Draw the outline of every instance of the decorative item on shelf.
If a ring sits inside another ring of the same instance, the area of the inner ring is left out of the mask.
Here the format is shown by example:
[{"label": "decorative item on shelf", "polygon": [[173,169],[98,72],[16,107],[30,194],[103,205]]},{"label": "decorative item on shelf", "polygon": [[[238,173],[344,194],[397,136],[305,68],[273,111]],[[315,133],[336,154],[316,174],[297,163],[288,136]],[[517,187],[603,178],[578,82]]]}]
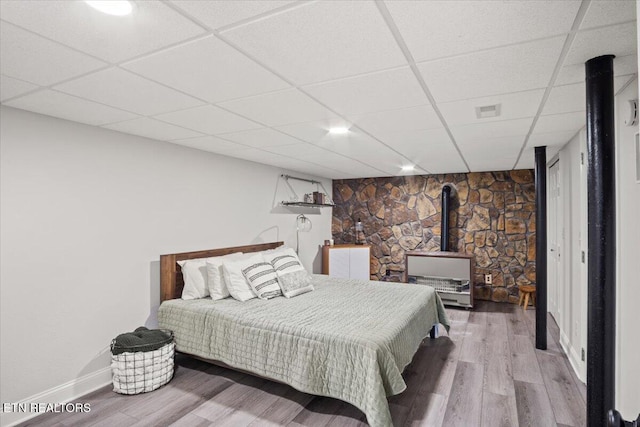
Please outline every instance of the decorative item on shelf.
[{"label": "decorative item on shelf", "polygon": [[313,203],[322,205],[326,204],[327,200],[327,195],[324,193],[318,191],[314,191],[316,192],[313,192]]},{"label": "decorative item on shelf", "polygon": [[[280,176],[284,181],[290,192],[290,198],[288,201],[284,200],[280,203],[285,206],[310,207],[331,207],[335,206],[331,198],[327,193],[322,183],[319,181],[282,174]],[[311,193],[305,193],[300,199],[294,188],[289,181],[291,180],[305,182],[316,186],[316,190]],[[321,193],[320,189],[324,190]]]},{"label": "decorative item on shelf", "polygon": [[365,242],[364,227],[362,222],[360,218],[358,218],[356,223],[355,224],[355,244],[359,245],[363,245]]}]

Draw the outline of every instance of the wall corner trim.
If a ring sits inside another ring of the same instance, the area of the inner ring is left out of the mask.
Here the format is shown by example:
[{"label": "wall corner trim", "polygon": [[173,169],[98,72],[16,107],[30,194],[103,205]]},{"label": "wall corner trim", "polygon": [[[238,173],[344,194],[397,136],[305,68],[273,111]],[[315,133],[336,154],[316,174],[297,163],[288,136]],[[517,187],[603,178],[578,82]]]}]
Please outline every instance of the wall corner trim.
[{"label": "wall corner trim", "polygon": [[[103,368],[47,390],[17,402],[2,402],[5,403],[26,404],[37,403],[67,403],[105,386],[111,383],[112,379],[111,366]],[[19,412],[2,412],[0,415],[0,427],[10,427],[45,413]]]}]

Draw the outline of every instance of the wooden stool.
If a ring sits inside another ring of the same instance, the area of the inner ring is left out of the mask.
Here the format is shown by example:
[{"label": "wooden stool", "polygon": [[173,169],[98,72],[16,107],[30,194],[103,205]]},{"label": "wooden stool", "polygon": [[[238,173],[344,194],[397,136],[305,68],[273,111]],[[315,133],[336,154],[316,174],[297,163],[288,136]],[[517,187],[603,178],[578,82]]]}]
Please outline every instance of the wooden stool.
[{"label": "wooden stool", "polygon": [[529,299],[530,295],[532,299],[532,306],[535,306],[535,299],[536,285],[520,285],[519,288],[520,294],[519,305],[523,304],[523,299],[524,301],[523,309],[526,310],[528,306]]}]

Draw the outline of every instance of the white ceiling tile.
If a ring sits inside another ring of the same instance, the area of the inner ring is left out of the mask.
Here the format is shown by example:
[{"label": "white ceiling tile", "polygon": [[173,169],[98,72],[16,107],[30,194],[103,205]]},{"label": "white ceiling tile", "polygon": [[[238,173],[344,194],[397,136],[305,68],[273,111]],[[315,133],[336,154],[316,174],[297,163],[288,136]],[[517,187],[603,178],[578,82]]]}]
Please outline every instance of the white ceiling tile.
[{"label": "white ceiling tile", "polygon": [[288,84],[214,36],[187,43],[128,63],[122,67],[212,103],[288,88]]},{"label": "white ceiling tile", "polygon": [[533,117],[520,119],[508,120],[489,122],[484,122],[466,125],[459,125],[450,127],[452,133],[458,144],[472,143],[486,139],[505,137],[522,136],[522,141],[524,141],[524,136],[528,133],[533,121]]},{"label": "white ceiling tile", "polygon": [[[509,168],[512,167],[521,149],[525,139],[525,135],[517,135],[519,136],[496,137],[484,138],[480,140],[470,141],[459,145],[461,151],[472,168],[472,164],[476,162],[478,158],[489,158],[493,157],[500,158],[512,158],[512,162]],[[487,156],[488,151],[492,153],[492,156]]]},{"label": "white ceiling tile", "polygon": [[528,43],[504,47],[446,59],[417,64],[437,103],[542,88],[548,85],[564,42],[565,37],[557,37]]},{"label": "white ceiling tile", "polygon": [[379,142],[356,129],[352,129],[346,134],[333,135],[328,133],[325,122],[310,122],[280,127],[278,129],[293,136],[323,148],[353,159],[357,159],[366,164],[381,170],[388,174],[394,175],[399,171],[401,166],[408,162],[402,156]]},{"label": "white ceiling tile", "polygon": [[580,64],[583,65],[588,60],[598,56],[610,54],[618,56],[637,55],[636,21],[628,23],[610,26],[596,29],[580,31],[577,33],[565,60],[564,65]]},{"label": "white ceiling tile", "polygon": [[[0,22],[0,72],[5,75],[40,85],[50,85],[97,69],[107,65],[103,62],[24,30],[5,22]],[[0,5],[5,5],[3,0]]]},{"label": "white ceiling tile", "polygon": [[455,147],[445,145],[443,146],[429,147],[420,157],[416,163],[431,174],[458,173],[464,173],[469,171],[467,167],[460,156]]},{"label": "white ceiling tile", "polygon": [[566,132],[538,133],[531,134],[526,147],[547,146],[564,146],[568,142],[575,136],[577,132],[573,131]]},{"label": "white ceiling tile", "polygon": [[379,142],[365,135],[354,132],[350,132],[349,134],[336,137],[328,136],[315,143],[319,146],[351,158],[356,159],[375,168],[383,171],[391,175],[397,174],[403,165],[404,165],[410,160]]},{"label": "white ceiling tile", "polygon": [[105,125],[103,127],[121,132],[164,141],[202,136],[202,135],[196,132],[153,119],[144,117],[128,121]]},{"label": "white ceiling tile", "polygon": [[331,168],[362,177],[374,177],[382,175],[383,172],[364,164],[359,161],[311,144],[305,143],[300,143],[284,146],[269,147],[264,150],[308,162],[331,166]]},{"label": "white ceiling tile", "polygon": [[[464,100],[437,104],[440,110],[449,126],[507,120],[530,117],[535,116],[544,93],[544,89],[520,92]],[[500,114],[496,117],[478,119],[476,112],[476,107],[495,105],[500,104]]]},{"label": "white ceiling tile", "polygon": [[[558,85],[564,85],[568,84],[584,82],[585,80],[585,64],[574,64],[572,65],[566,65],[561,68],[556,79],[555,84]],[[615,64],[615,58],[613,63]],[[615,71],[615,66],[614,67],[614,73]]]},{"label": "white ceiling tile", "polygon": [[255,129],[260,127],[260,125],[237,115],[211,105],[205,105],[199,107],[176,111],[155,116],[156,119],[200,132],[205,134],[212,135],[251,129]]},{"label": "white ceiling tile", "polygon": [[338,162],[336,166],[341,167],[352,164],[353,160],[308,143],[298,141],[297,143],[279,146],[274,146],[266,148],[265,151],[278,154],[305,161],[312,161],[316,159],[329,158]]},{"label": "white ceiling tile", "polygon": [[202,136],[191,138],[174,140],[170,141],[172,143],[189,147],[205,151],[224,154],[236,151],[247,150],[246,146],[242,145],[212,136]]},{"label": "white ceiling tile", "polygon": [[17,79],[3,75],[0,75],[0,102],[23,94],[34,90],[38,88],[38,85],[36,85]]},{"label": "white ceiling tile", "polygon": [[346,172],[341,170],[337,170],[318,165],[314,163],[304,162],[297,162],[289,166],[282,168],[295,172],[299,172],[303,174],[332,179],[351,179],[361,177],[356,175],[350,171]]},{"label": "white ceiling tile", "polygon": [[283,133],[268,128],[259,129],[225,134],[223,138],[256,148],[262,148],[295,144],[299,144],[301,141]]},{"label": "white ceiling tile", "polygon": [[255,162],[269,165],[278,166],[284,162],[289,163],[291,159],[288,159],[280,155],[264,151],[260,149],[254,148],[247,148],[243,150],[239,150],[225,153],[225,155]]},{"label": "white ceiling tile", "polygon": [[570,85],[557,86],[552,89],[542,112],[542,115],[565,113],[581,111],[585,110],[586,101],[585,94],[585,83],[578,83]]},{"label": "white ceiling tile", "polygon": [[357,76],[309,86],[302,88],[307,92],[323,103],[339,113],[348,116],[359,115],[373,112],[396,109],[428,104],[428,100],[411,69],[406,67],[403,68]]},{"label": "white ceiling tile", "polygon": [[[346,172],[340,171],[339,171],[329,175],[330,174],[323,175],[319,172],[314,174],[317,176],[329,178],[333,180],[344,179],[353,179],[357,178],[366,177],[365,175],[360,176]],[[303,171],[303,173],[307,173],[305,172]]]},{"label": "white ceiling tile", "polygon": [[354,1],[320,1],[306,4],[224,32],[223,36],[236,44],[263,63],[300,85],[360,74],[402,65],[406,63],[405,58],[376,7],[374,2]]},{"label": "white ceiling tile", "polygon": [[[555,83],[557,85],[585,82],[585,65],[582,63],[579,64],[567,65],[561,68]],[[638,73],[638,59],[637,55],[629,55],[625,56],[614,58],[614,76],[624,76]]]},{"label": "white ceiling tile", "polygon": [[[445,173],[475,171],[511,169],[515,164],[576,13],[580,1],[467,1],[425,2],[323,1],[310,2],[242,1],[137,1],[134,16],[116,19],[97,14],[82,1],[1,1],[0,98],[10,106],[135,134],[309,174],[333,178],[401,175],[402,165],[416,164],[416,173]],[[581,27],[517,167],[533,166],[533,145],[547,145],[549,158],[584,126],[584,59],[613,52],[616,91],[638,72],[636,45],[635,4],[592,1]],[[456,147],[413,74],[377,7],[387,6],[457,143]],[[496,118],[476,119],[474,107],[501,104],[501,114]],[[351,131],[344,136],[328,134],[332,126],[347,126]],[[109,69],[98,58],[119,62]],[[303,89],[293,88],[269,68]],[[199,25],[221,30],[212,34]]]},{"label": "white ceiling tile", "polygon": [[0,13],[2,19],[84,52],[113,63],[134,57],[190,38],[202,34],[205,30],[159,1],[148,0],[135,2],[135,8],[131,15],[119,17],[106,15],[94,9],[82,1],[55,0],[41,1],[25,1],[3,0],[0,4]]},{"label": "white ceiling tile", "polygon": [[388,1],[386,4],[403,37],[416,61],[421,61],[456,55],[464,53],[558,35],[569,32],[580,5],[580,1],[553,1],[431,1]]},{"label": "white ceiling tile", "polygon": [[[299,160],[254,148],[232,152],[225,155],[277,167],[288,170],[321,177],[335,178],[346,175],[345,173],[308,162]],[[347,175],[347,177],[355,177],[352,175]]]},{"label": "white ceiling tile", "polygon": [[394,132],[388,132],[383,137],[383,141],[402,154],[412,162],[431,173],[465,172],[467,169],[460,155],[453,144],[448,134],[444,128],[439,129],[405,130],[401,130]]},{"label": "white ceiling tile", "polygon": [[546,152],[546,157],[547,161],[551,159],[559,152],[562,147],[558,145],[559,146],[553,146],[547,147]]},{"label": "white ceiling tile", "polygon": [[422,105],[416,107],[394,110],[383,111],[359,116],[352,116],[353,123],[377,137],[386,133],[401,130],[405,130],[409,131],[414,130],[442,128],[442,123],[431,105]]},{"label": "white ceiling tile", "polygon": [[334,163],[324,158],[319,158],[313,162],[322,165],[327,165],[341,172],[334,179],[345,176],[364,178],[371,178],[384,176],[387,174],[380,170],[360,162],[352,162],[347,166],[343,167],[339,167]]},{"label": "white ceiling tile", "polygon": [[133,119],[139,116],[135,114],[66,94],[50,90],[42,90],[10,101],[5,104],[13,107],[74,121],[94,125],[100,125]]},{"label": "white ceiling tile", "polygon": [[292,4],[294,1],[258,0],[247,1],[227,0],[206,1],[198,0],[170,0],[176,7],[184,11],[212,29],[217,29],[259,15],[263,14],[278,8]]},{"label": "white ceiling tile", "polygon": [[438,146],[453,145],[449,136],[444,127],[431,129],[418,129],[414,130],[408,129],[404,129],[381,131],[375,134],[380,140],[416,163],[428,147]]},{"label": "white ceiling tile", "polygon": [[[487,138],[483,140],[465,144],[459,146],[472,172],[497,171],[513,169],[521,149],[524,142],[524,134],[523,136],[503,137]],[[486,155],[489,151],[491,155]]]},{"label": "white ceiling tile", "polygon": [[347,129],[351,128],[352,124],[339,118],[332,118],[313,122],[299,123],[277,127],[277,129],[298,139],[312,143],[318,142],[329,135],[329,130],[333,127],[346,127]]},{"label": "white ceiling tile", "polygon": [[551,115],[541,116],[538,121],[532,133],[535,134],[541,133],[564,132],[576,132],[583,127],[586,126],[586,112],[574,112],[572,113],[567,113]]},{"label": "white ceiling tile", "polygon": [[583,29],[614,24],[631,21],[636,19],[636,2],[628,0],[621,1],[605,0],[592,0],[581,24],[579,28]]},{"label": "white ceiling tile", "polygon": [[637,79],[637,75],[626,75],[628,76],[624,76],[616,77],[614,79],[614,94],[617,94],[627,83],[628,82],[634,79]]},{"label": "white ceiling tile", "polygon": [[[512,169],[524,142],[525,136],[522,135],[518,136],[496,137],[484,138],[480,140],[470,141],[463,144],[459,144],[461,150],[470,167],[471,171],[496,171]],[[491,156],[486,154],[491,152]]]},{"label": "white ceiling tile", "polygon": [[519,160],[514,169],[533,169],[535,166],[535,157],[533,148],[525,148]]},{"label": "white ceiling tile", "polygon": [[[552,89],[542,112],[542,115],[565,113],[582,111],[586,110],[586,93],[585,83],[577,83],[577,84],[557,86]],[[615,94],[630,77],[614,77],[614,92]]]},{"label": "white ceiling tile", "polygon": [[[527,147],[523,152],[515,168],[513,169],[533,169],[535,166],[535,153],[533,147]],[[547,162],[553,158],[558,152],[561,147],[559,146],[552,146],[546,148],[546,158]]]},{"label": "white ceiling tile", "polygon": [[54,89],[142,115],[153,115],[187,108],[202,104],[202,102],[196,99],[118,68],[109,68],[56,86]]},{"label": "white ceiling tile", "polygon": [[288,124],[327,119],[337,116],[336,115],[304,94],[295,89],[282,90],[284,91],[272,92],[267,94],[220,103],[218,105],[269,126],[279,126]]},{"label": "white ceiling tile", "polygon": [[469,161],[471,172],[482,172],[503,171],[512,169],[517,158],[517,154],[509,156],[507,155],[501,157],[497,156],[487,157],[477,157]]}]

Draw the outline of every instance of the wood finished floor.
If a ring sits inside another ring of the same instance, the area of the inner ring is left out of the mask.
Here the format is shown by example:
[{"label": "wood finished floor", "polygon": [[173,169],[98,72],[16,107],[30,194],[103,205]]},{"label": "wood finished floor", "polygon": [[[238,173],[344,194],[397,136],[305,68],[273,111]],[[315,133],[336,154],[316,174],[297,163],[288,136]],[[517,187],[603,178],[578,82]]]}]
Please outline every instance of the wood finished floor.
[{"label": "wood finished floor", "polygon": [[[548,351],[535,350],[535,313],[533,308],[526,312],[514,305],[480,302],[473,311],[447,309],[452,325],[449,336],[444,335],[434,341],[427,338],[404,373],[407,388],[402,394],[388,398],[395,426],[497,427],[526,426],[584,426],[586,388],[575,376],[558,343],[558,329],[553,319],[549,318]],[[309,395],[287,386],[215,366],[179,355],[175,377],[169,384],[151,393],[133,396],[118,395],[106,387],[75,401],[91,403],[91,412],[84,414],[45,414],[22,424],[42,426],[222,426],[367,426],[364,414],[351,405],[334,399]]]}]

